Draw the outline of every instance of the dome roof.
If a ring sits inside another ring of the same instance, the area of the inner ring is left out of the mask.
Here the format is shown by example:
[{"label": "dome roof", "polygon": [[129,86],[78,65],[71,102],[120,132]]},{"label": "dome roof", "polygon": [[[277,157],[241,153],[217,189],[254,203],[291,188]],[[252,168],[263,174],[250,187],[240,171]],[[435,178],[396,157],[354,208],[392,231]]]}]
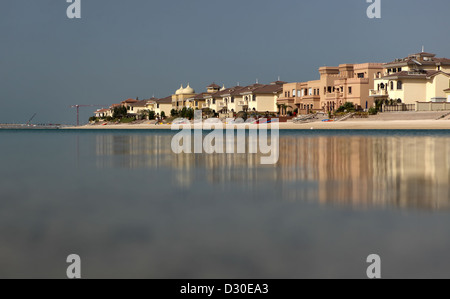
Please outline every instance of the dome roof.
[{"label": "dome roof", "polygon": [[181,85],[180,89],[179,89],[174,93],[177,95],[179,95],[183,93],[183,89],[184,91],[183,85]]},{"label": "dome roof", "polygon": [[195,90],[192,88],[191,88],[189,84],[188,85],[182,92],[184,94],[195,94]]}]

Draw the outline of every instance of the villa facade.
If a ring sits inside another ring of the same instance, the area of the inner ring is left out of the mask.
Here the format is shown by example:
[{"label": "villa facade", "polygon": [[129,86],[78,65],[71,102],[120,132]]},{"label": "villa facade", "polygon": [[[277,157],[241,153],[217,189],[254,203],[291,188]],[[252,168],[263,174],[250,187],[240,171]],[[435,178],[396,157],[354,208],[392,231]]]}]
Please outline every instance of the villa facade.
[{"label": "villa facade", "polygon": [[313,111],[333,111],[347,102],[351,102],[363,109],[367,109],[373,106],[374,100],[369,95],[369,90],[373,88],[375,79],[381,76],[383,69],[383,64],[379,63],[366,63],[362,64],[343,64],[336,67],[323,67],[319,68],[320,79],[313,81],[284,84],[281,98],[278,100],[278,104],[285,105],[291,109],[298,109],[300,114],[307,114]]},{"label": "villa facade", "polygon": [[393,100],[399,103],[410,104],[414,104],[417,102],[445,102],[449,100],[446,91],[450,86],[450,59],[444,58],[437,58],[435,54],[423,52],[414,54],[402,59],[398,59],[384,65],[383,75],[375,80],[375,84],[376,88],[370,91],[371,97],[377,100]]}]

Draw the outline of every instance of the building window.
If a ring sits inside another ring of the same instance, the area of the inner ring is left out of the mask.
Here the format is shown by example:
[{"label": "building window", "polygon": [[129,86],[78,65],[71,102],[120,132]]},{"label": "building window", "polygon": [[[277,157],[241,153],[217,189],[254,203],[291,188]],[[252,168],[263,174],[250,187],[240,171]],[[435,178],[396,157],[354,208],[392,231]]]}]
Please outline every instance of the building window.
[{"label": "building window", "polygon": [[160,107],[160,104],[157,104],[157,109],[161,108]]},{"label": "building window", "polygon": [[363,73],[358,73],[358,78],[365,78],[365,74]]},{"label": "building window", "polygon": [[293,97],[295,97],[296,91],[294,88],[292,92]]},{"label": "building window", "polygon": [[402,84],[403,86],[402,81],[398,81],[397,84],[397,90],[402,90]]},{"label": "building window", "polygon": [[235,99],[234,97],[231,97],[231,103],[234,103]]},{"label": "building window", "polygon": [[309,94],[310,97],[313,93],[312,90],[312,88],[309,88],[308,94]]},{"label": "building window", "polygon": [[344,87],[342,85],[340,88],[340,92],[343,92],[344,91]]},{"label": "building window", "polygon": [[348,87],[348,94],[352,94],[352,87]]},{"label": "building window", "polygon": [[441,69],[441,66],[438,66],[438,71],[442,70]]},{"label": "building window", "polygon": [[394,90],[394,83],[392,80],[390,83],[390,89],[393,90]]},{"label": "building window", "polygon": [[290,92],[288,92],[288,97],[290,97]]},{"label": "building window", "polygon": [[298,90],[297,89],[298,97],[301,97],[301,92],[302,91]]},{"label": "building window", "polygon": [[215,104],[216,104],[216,99],[213,99],[212,103]]},{"label": "building window", "polygon": [[398,72],[401,72],[402,70],[402,68],[398,68]]},{"label": "building window", "polygon": [[324,95],[328,94],[327,93],[327,89],[328,88],[324,87]]},{"label": "building window", "polygon": [[253,95],[253,101],[256,101],[256,95]]},{"label": "building window", "polygon": [[332,91],[332,87],[330,86],[328,86],[328,93],[331,93]]}]

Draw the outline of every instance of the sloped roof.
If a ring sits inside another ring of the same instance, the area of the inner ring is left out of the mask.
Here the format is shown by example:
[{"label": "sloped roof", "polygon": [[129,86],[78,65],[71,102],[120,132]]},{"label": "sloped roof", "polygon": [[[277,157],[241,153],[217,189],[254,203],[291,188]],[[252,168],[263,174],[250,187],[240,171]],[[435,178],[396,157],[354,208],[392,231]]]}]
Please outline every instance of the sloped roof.
[{"label": "sloped roof", "polygon": [[274,94],[279,92],[283,90],[283,87],[280,85],[266,85],[253,90],[253,94]]},{"label": "sloped roof", "polygon": [[201,93],[197,94],[191,98],[189,99],[200,100],[204,100],[206,96],[210,95],[210,93],[203,92],[205,93]]},{"label": "sloped roof", "polygon": [[148,100],[140,100],[142,101],[137,101],[133,103],[130,103],[130,106],[135,107],[146,107]]},{"label": "sloped roof", "polygon": [[129,104],[138,102],[138,100],[132,99],[128,99],[122,102],[124,103],[128,103]]},{"label": "sloped roof", "polygon": [[450,74],[440,71],[402,71],[402,72],[391,74],[387,76],[381,77],[384,79],[396,79],[403,78],[426,79],[431,78],[439,74],[443,74],[449,76],[450,76]]},{"label": "sloped roof", "polygon": [[159,104],[168,104],[170,103],[171,105],[172,101],[172,97],[170,96],[163,98],[156,101]]},{"label": "sloped roof", "polygon": [[219,89],[222,88],[218,85],[214,83],[213,83],[210,85],[206,87],[209,88]]}]

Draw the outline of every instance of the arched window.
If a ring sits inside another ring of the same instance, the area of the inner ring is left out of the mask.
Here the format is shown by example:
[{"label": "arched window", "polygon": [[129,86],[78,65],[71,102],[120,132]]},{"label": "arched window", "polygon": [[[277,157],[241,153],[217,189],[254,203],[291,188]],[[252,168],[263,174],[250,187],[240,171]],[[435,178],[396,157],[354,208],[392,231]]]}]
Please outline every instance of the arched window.
[{"label": "arched window", "polygon": [[403,86],[403,85],[402,81],[397,81],[397,90],[402,90]]},{"label": "arched window", "polygon": [[390,83],[390,89],[393,90],[394,90],[394,83],[392,80]]}]

